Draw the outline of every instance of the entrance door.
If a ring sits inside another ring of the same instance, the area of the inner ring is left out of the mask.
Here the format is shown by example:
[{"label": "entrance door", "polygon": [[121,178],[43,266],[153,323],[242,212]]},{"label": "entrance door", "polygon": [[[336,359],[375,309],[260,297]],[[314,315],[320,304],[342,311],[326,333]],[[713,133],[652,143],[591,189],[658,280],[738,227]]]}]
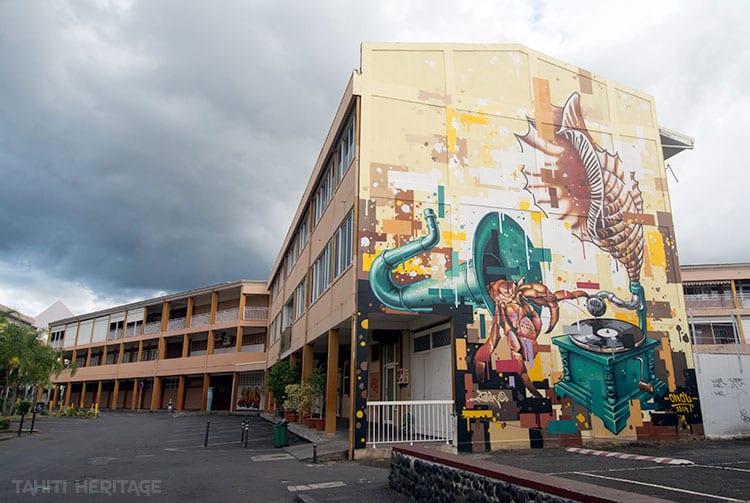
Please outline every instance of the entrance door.
[{"label": "entrance door", "polygon": [[[451,363],[451,334],[449,325],[443,325],[430,330],[415,334],[413,343],[411,389],[412,399],[416,401],[421,400],[453,400],[453,371]],[[436,433],[444,436],[447,432],[439,431],[433,432],[421,431],[420,421],[415,421],[415,429],[417,433],[429,435]]]}]

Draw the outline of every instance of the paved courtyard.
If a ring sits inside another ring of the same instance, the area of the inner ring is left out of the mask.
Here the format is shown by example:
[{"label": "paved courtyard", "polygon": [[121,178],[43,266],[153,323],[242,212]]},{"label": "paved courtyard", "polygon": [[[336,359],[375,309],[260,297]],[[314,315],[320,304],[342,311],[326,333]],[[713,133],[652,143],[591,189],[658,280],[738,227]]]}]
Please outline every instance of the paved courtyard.
[{"label": "paved courtyard", "polygon": [[[409,500],[388,489],[388,461],[375,462],[327,461],[315,465],[309,461],[313,445],[291,434],[289,448],[274,448],[273,425],[261,418],[218,415],[175,416],[164,413],[105,413],[98,419],[41,417],[36,424],[37,433],[0,442],[0,501],[73,501],[106,497],[113,501],[132,501],[145,497],[162,501],[245,501],[286,502],[295,500],[324,502],[345,501],[372,502]],[[676,443],[632,445],[608,448],[606,455],[572,452],[561,449],[510,451],[465,455],[539,472],[681,502],[750,501],[750,440],[739,441],[699,441]],[[247,446],[241,440],[240,424],[244,420],[249,422]],[[208,446],[204,447],[206,421],[210,421]],[[614,451],[647,457],[643,459],[617,455]]]},{"label": "paved courtyard", "polygon": [[[300,461],[284,449],[274,448],[273,425],[258,417],[203,415],[177,417],[164,413],[105,413],[98,419],[66,418],[43,418],[37,421],[38,434],[13,437],[0,443],[0,501],[70,501],[106,498],[113,501],[133,501],[143,497],[165,501],[248,501],[281,502],[294,501],[297,495],[308,495],[330,501],[408,501],[387,488],[387,466],[370,466],[354,462],[342,461],[316,464]],[[244,419],[250,422],[247,448],[242,444],[240,424]],[[208,448],[203,448],[207,421],[211,421]],[[290,443],[301,445],[304,441],[291,436]]]}]

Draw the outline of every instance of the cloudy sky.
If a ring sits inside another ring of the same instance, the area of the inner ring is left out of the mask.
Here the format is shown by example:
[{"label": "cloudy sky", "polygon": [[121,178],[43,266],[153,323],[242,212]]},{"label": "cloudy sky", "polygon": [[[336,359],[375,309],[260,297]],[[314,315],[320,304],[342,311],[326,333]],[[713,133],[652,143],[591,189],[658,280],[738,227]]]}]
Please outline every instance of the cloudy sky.
[{"label": "cloudy sky", "polygon": [[681,263],[750,262],[750,213],[747,201],[748,165],[743,156],[750,105],[750,32],[744,24],[750,13],[749,1],[485,1],[321,0],[314,2],[277,0],[213,1],[48,1],[0,0],[0,302],[33,317],[59,298],[78,314],[152,296],[241,278],[266,279],[351,72],[358,67],[361,41],[519,43],[655,96],[660,125],[695,137],[696,149],[671,159],[670,187]]}]

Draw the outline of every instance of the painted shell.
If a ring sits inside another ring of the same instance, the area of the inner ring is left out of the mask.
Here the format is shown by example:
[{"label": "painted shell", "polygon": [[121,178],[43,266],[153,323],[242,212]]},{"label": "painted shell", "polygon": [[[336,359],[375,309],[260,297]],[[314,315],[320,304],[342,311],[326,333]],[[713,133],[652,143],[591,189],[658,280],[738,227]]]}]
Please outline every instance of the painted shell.
[{"label": "painted shell", "polygon": [[570,221],[573,232],[582,240],[591,242],[617,260],[626,268],[630,281],[639,281],[644,252],[643,231],[639,216],[643,211],[643,200],[638,184],[632,173],[628,177],[624,174],[619,156],[611,154],[596,144],[588,132],[581,113],[579,94],[573,93],[568,99],[563,108],[553,107],[554,123],[560,125],[551,138],[542,138],[533,120],[529,120],[529,132],[518,139],[546,155],[545,166],[551,165],[555,169],[543,169],[536,173],[524,170],[528,180],[527,189],[546,191],[546,195],[537,199],[537,205],[549,208],[548,214]]}]

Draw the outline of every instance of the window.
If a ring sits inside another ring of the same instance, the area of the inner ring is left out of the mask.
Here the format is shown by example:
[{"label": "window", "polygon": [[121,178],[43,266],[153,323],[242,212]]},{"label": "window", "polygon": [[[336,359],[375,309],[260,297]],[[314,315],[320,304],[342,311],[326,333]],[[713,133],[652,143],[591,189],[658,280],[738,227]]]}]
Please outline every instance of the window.
[{"label": "window", "polygon": [[330,283],[331,279],[331,241],[329,241],[312,266],[311,277],[311,294],[310,303],[314,302],[326,289]]},{"label": "window", "polygon": [[142,320],[137,320],[139,321],[128,322],[126,326],[125,337],[131,337],[141,335],[142,331]]},{"label": "window", "polygon": [[288,300],[283,307],[283,316],[282,321],[283,325],[282,327],[282,331],[290,327],[294,319],[294,296],[291,296]]},{"label": "window", "polygon": [[163,381],[163,389],[166,390],[174,390],[178,389],[179,385],[179,379],[180,378],[177,377],[173,378],[164,378]]},{"label": "window", "polygon": [[122,337],[123,321],[110,322],[109,329],[108,340],[114,340],[118,339]]},{"label": "window", "polygon": [[355,123],[353,113],[352,116],[347,124],[339,141],[339,158],[337,174],[337,181],[341,180],[347,171],[354,157],[355,145]]},{"label": "window", "polygon": [[309,236],[308,221],[308,214],[306,211],[301,219],[299,227],[297,233],[297,255],[299,256],[304,248],[308,241]]},{"label": "window", "polygon": [[295,320],[301,317],[305,310],[306,300],[306,276],[298,285],[295,290],[295,314],[294,318]]},{"label": "window", "polygon": [[286,257],[286,275],[288,276],[292,270],[296,262],[298,255],[297,245],[296,242],[296,238],[292,240],[292,242],[287,250]]},{"label": "window", "polygon": [[322,216],[329,203],[332,198],[334,190],[334,172],[333,159],[330,159],[322,176],[318,184],[313,200],[313,223],[317,224]]},{"label": "window", "polygon": [[279,271],[274,278],[271,285],[271,301],[275,300],[280,292],[283,285],[283,279],[282,275]]},{"label": "window", "polygon": [[338,277],[352,262],[353,222],[353,214],[351,211],[341,225],[336,231],[335,236],[335,248],[334,277]]}]

